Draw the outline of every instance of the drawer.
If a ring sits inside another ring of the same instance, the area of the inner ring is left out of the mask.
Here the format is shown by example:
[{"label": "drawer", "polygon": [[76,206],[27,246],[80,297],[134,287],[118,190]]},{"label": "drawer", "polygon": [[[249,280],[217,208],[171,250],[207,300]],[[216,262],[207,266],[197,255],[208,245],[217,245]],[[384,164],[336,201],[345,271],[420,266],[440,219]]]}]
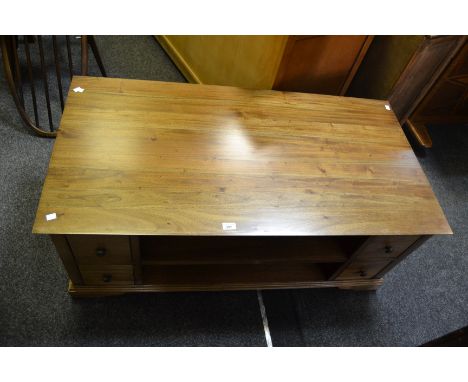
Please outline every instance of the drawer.
[{"label": "drawer", "polygon": [[80,269],[83,281],[85,285],[129,285],[134,284],[133,270],[133,266],[123,265],[115,265],[100,268],[89,266],[81,266]]},{"label": "drawer", "polygon": [[128,236],[82,235],[67,235],[67,239],[72,251],[78,265],[132,265],[132,261],[130,247],[130,241]]},{"label": "drawer", "polygon": [[369,238],[355,259],[360,260],[367,260],[378,261],[381,259],[386,259],[390,260],[396,258],[418,239],[420,236],[379,236]]},{"label": "drawer", "polygon": [[367,262],[356,260],[345,269],[340,275],[336,277],[336,280],[345,280],[368,279],[372,278],[376,275],[388,265],[392,262],[387,260]]}]

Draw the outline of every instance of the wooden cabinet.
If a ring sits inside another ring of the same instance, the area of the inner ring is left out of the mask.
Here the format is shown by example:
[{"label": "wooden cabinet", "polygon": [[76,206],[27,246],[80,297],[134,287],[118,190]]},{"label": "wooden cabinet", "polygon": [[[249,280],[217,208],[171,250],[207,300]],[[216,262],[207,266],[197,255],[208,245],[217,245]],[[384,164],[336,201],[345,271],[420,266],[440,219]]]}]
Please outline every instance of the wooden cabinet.
[{"label": "wooden cabinet", "polygon": [[424,36],[418,35],[375,35],[371,44],[347,92],[347,96],[362,98],[387,100],[392,89],[416,50],[424,39]]},{"label": "wooden cabinet", "polygon": [[193,83],[236,86],[253,89],[271,89],[273,85],[287,40],[287,36],[198,36],[190,35],[188,36],[156,36],[158,41],[168,54],[188,81]]},{"label": "wooden cabinet", "polygon": [[363,279],[371,279],[380,274],[387,268],[401,260],[404,256],[405,252],[409,252],[411,247],[424,241],[426,239],[422,236],[418,236],[410,235],[408,236],[380,236],[370,237],[351,255],[349,259],[337,272],[332,278],[335,280],[350,280],[358,278]]},{"label": "wooden cabinet", "polygon": [[406,124],[419,143],[425,147],[432,147],[432,141],[426,127],[429,123],[446,125],[455,124],[468,124],[468,48],[466,36],[427,36],[415,52],[390,94],[389,99],[401,123]]},{"label": "wooden cabinet", "polygon": [[71,280],[69,291],[78,297],[138,292],[324,287],[371,289],[381,285],[383,275],[429,236],[452,233],[434,194],[392,111],[387,109],[384,101],[267,90],[248,90],[231,87],[74,76],[71,86],[86,89],[81,93],[70,92],[55,143],[37,212],[33,232],[51,235]]},{"label": "wooden cabinet", "polygon": [[405,126],[422,146],[431,148],[432,140],[425,125],[431,124],[447,126],[453,124],[468,124],[468,79],[468,59],[467,36],[414,36],[376,36],[346,95],[354,97],[381,99],[388,99],[401,124]]},{"label": "wooden cabinet", "polygon": [[345,94],[373,38],[366,36],[291,36],[288,40],[275,81],[274,89],[281,90],[318,93],[320,94],[341,95]]},{"label": "wooden cabinet", "polygon": [[189,81],[195,83],[238,86],[253,89],[272,89],[336,95],[344,95],[370,45],[373,37],[367,36],[156,36],[159,42]]},{"label": "wooden cabinet", "polygon": [[[101,262],[101,255],[95,254],[93,263],[89,258],[86,264],[80,263],[81,254],[96,242],[104,243],[108,237],[97,235],[67,235],[61,238],[67,242],[73,250],[67,253],[57,246],[60,255],[65,262],[76,264],[76,272],[82,276],[77,278],[70,274],[71,282],[69,290],[73,295],[95,295],[134,292],[229,290],[285,288],[352,287],[371,289],[381,285],[381,279],[374,277],[409,252],[410,247],[425,240],[425,236],[391,236],[391,242],[395,249],[388,258],[381,255],[390,253],[387,244],[382,249],[380,243],[389,242],[385,236],[367,237],[264,237],[134,236],[139,242],[140,251],[136,256],[139,260],[126,265]],[[117,243],[125,250],[127,246],[123,240],[117,242],[111,239],[109,246],[100,245],[99,249],[115,247]],[[141,273],[143,279],[139,283],[134,277],[134,273]],[[58,236],[53,235],[54,243]],[[121,262],[119,258],[115,258],[117,263]],[[351,247],[349,241],[355,242]]]},{"label": "wooden cabinet", "polygon": [[426,124],[430,123],[454,124],[468,124],[468,43],[465,36],[454,56],[450,61],[411,115],[410,119],[413,124]]}]

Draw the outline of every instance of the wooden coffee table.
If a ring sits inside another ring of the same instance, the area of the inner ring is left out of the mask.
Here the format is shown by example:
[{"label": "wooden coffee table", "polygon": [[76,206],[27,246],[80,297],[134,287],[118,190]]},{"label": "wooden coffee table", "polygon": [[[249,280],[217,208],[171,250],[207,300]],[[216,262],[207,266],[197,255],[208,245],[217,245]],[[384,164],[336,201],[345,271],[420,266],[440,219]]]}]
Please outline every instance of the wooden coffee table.
[{"label": "wooden coffee table", "polygon": [[70,89],[81,87],[83,92],[70,91],[51,159],[33,229],[34,233],[50,235],[70,277],[69,292],[77,297],[137,292],[322,287],[374,289],[382,283],[382,276],[431,235],[450,234],[451,230],[426,178],[393,113],[384,101],[285,92],[249,90],[227,87],[75,76]]}]

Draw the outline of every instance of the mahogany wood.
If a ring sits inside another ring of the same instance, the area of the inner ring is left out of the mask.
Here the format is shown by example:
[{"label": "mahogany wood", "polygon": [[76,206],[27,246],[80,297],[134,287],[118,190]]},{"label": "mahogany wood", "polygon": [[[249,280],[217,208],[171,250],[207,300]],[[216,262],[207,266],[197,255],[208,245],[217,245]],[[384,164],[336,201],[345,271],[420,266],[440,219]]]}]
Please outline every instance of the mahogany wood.
[{"label": "mahogany wood", "polygon": [[397,82],[394,86],[389,97],[392,107],[402,124],[405,123],[423,99],[459,49],[463,43],[463,36],[428,36],[419,47],[404,70]]},{"label": "mahogany wood", "polygon": [[142,282],[141,267],[140,242],[140,238],[136,236],[131,236],[130,239],[131,250],[134,279],[136,284],[141,284]]},{"label": "mahogany wood", "polygon": [[356,259],[346,267],[334,280],[352,280],[361,278],[368,279],[372,278],[388,265],[391,262],[388,260],[382,259],[378,261],[374,261],[370,262],[362,261]]},{"label": "mahogany wood", "polygon": [[383,279],[362,279],[364,280],[324,281],[311,281],[291,283],[292,282],[280,283],[275,283],[271,285],[266,285],[258,282],[244,283],[245,284],[238,283],[202,284],[196,285],[184,283],[180,284],[168,284],[136,285],[121,286],[123,285],[101,285],[78,286],[70,281],[68,291],[74,297],[96,297],[120,294],[133,293],[160,292],[210,291],[217,290],[219,291],[262,289],[276,289],[280,288],[284,289],[299,288],[329,288],[333,287],[347,289],[365,287],[370,287],[374,289],[383,284]]},{"label": "mahogany wood", "polygon": [[331,35],[297,36],[272,35],[262,36],[231,35],[227,36],[218,35],[202,36],[189,35],[184,36],[155,36],[158,41],[189,82],[202,84],[227,85],[255,89],[272,89],[291,91],[299,91],[335,95],[345,94],[373,39],[372,36]]},{"label": "mahogany wood", "polygon": [[143,265],[165,265],[214,264],[279,264],[288,262],[303,263],[338,263],[346,261],[348,256],[344,249],[340,246],[339,238],[325,237],[229,237],[222,236],[212,237],[172,237],[152,236],[148,237],[141,237],[142,259]]},{"label": "mahogany wood", "polygon": [[359,251],[356,252],[356,258],[360,260],[381,259],[393,259],[399,257],[401,253],[402,253],[420,237],[418,236],[411,235],[409,236],[390,236],[372,237],[367,240]]},{"label": "mahogany wood", "polygon": [[[74,76],[71,88],[81,86],[85,92],[69,94],[57,141],[54,147],[33,230],[37,233],[60,234],[172,235],[398,235],[443,234],[452,232],[427,180],[392,111],[386,110],[384,101],[270,91],[255,91],[226,87]],[[236,222],[236,231],[223,231],[222,222]],[[57,219],[46,221],[45,214],[57,213]]]},{"label": "mahogany wood", "polygon": [[68,242],[65,235],[50,235],[51,238],[61,259],[70,279],[74,284],[79,285],[83,284],[83,279],[75,260]]},{"label": "mahogany wood", "polygon": [[391,262],[398,257],[420,237],[418,236],[388,236],[382,236],[370,237],[362,243],[360,247],[356,249],[347,261],[340,266],[331,276],[329,280],[345,279],[349,279],[353,276],[359,278],[369,278],[379,273]]},{"label": "mahogany wood", "polygon": [[[307,287],[376,288],[387,269],[409,253],[421,235],[450,234],[451,230],[426,178],[393,113],[380,101],[307,94],[249,90],[227,87],[85,77],[74,77],[71,88],[81,86],[85,92],[69,94],[40,200],[33,231],[52,235],[72,281],[69,292],[76,296],[92,296],[133,292]],[[235,229],[223,229],[223,223],[235,223]],[[46,220],[45,215],[56,212],[56,219]]]},{"label": "mahogany wood", "polygon": [[300,91],[334,95],[344,95],[348,88],[372,41],[373,36],[353,36],[289,36],[274,85],[275,90]]},{"label": "mahogany wood", "polygon": [[419,144],[426,148],[428,148],[432,147],[432,140],[430,136],[426,126],[422,123],[416,123],[409,119],[405,122],[409,130],[413,135],[416,139]]},{"label": "mahogany wood", "polygon": [[381,277],[392,269],[408,256],[410,254],[415,250],[419,248],[423,243],[431,237],[430,235],[423,235],[425,236],[420,236],[417,240],[404,251],[400,254],[400,256],[390,263],[378,273],[375,277],[377,278]]},{"label": "mahogany wood", "polygon": [[468,38],[465,36],[460,39],[462,43],[456,54],[433,85],[428,93],[415,110],[411,118],[415,121],[422,125],[426,123],[436,123],[441,122],[446,124],[461,123],[468,123]]},{"label": "mahogany wood", "polygon": [[447,125],[452,124],[466,124],[468,120],[468,51],[467,36],[427,36],[412,57],[393,89],[389,97],[390,102],[401,123],[406,124],[409,130],[423,147],[432,148],[432,140],[425,125],[430,123]]},{"label": "mahogany wood", "polygon": [[100,268],[100,267],[91,266],[87,265],[88,266],[83,265],[80,268],[84,283],[84,284],[89,285],[134,285],[133,270],[132,265],[113,265]]},{"label": "mahogany wood", "polygon": [[68,235],[67,238],[78,265],[132,265],[132,260],[130,250],[129,236],[115,236],[93,235]]}]

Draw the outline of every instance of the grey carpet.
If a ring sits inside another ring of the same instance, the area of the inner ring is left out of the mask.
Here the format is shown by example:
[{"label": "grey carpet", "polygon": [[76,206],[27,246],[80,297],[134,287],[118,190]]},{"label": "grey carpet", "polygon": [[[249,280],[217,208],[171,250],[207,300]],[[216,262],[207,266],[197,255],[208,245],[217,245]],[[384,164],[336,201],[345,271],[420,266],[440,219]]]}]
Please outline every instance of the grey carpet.
[{"label": "grey carpet", "polygon": [[[151,294],[73,301],[66,292],[67,277],[48,237],[31,234],[32,225],[53,142],[31,135],[22,124],[7,89],[4,79],[0,75],[0,201],[0,345],[10,346],[47,345],[206,346],[265,346],[265,340],[255,292]],[[468,259],[465,253],[468,246],[467,222],[468,182],[468,135],[465,127],[453,128],[433,127],[434,146],[420,161],[430,180],[454,231],[454,237],[434,237],[387,275],[383,288],[375,293],[326,290],[271,291],[263,293],[274,342],[275,346],[370,345],[387,345],[398,346],[417,345],[468,325]],[[151,36],[108,36],[96,38],[109,76],[170,81],[186,81]],[[94,61],[90,68],[90,75],[99,74]],[[56,106],[53,116],[58,120],[61,113]],[[52,94],[56,104],[58,94]],[[76,47],[80,40],[73,40]]]}]

